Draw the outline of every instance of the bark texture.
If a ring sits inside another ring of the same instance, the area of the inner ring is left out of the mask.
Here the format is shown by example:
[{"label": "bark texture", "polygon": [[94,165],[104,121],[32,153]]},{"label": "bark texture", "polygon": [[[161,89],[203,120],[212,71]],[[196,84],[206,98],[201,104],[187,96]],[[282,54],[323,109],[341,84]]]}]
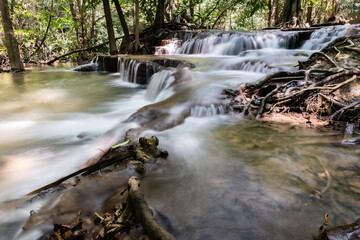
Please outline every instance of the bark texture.
[{"label": "bark texture", "polygon": [[117,54],[117,50],[115,36],[111,15],[109,0],[103,0],[104,10],[106,22],[108,35],[109,42],[110,54],[113,55]]},{"label": "bark texture", "polygon": [[165,8],[165,0],[158,0],[157,11],[156,10],[156,15],[154,23],[154,32],[156,32],[164,26],[164,22]]},{"label": "bark texture", "polygon": [[23,63],[21,59],[17,41],[13,30],[12,23],[10,16],[9,6],[8,5],[8,1],[6,0],[0,0],[0,8],[2,20],[2,22],[5,34],[5,46],[7,50],[9,59],[10,61],[11,70],[16,71],[25,71]]},{"label": "bark texture", "polygon": [[123,13],[121,6],[118,0],[113,0],[113,2],[115,5],[118,15],[122,28],[124,33],[124,37],[120,48],[120,53],[126,53],[128,49],[128,46],[131,41],[131,39],[129,31],[124,14]]},{"label": "bark texture", "polygon": [[277,23],[277,25],[282,25],[294,27],[299,26],[301,23],[301,15],[302,11],[301,6],[301,0],[286,0],[284,4],[284,6],[279,19]]}]

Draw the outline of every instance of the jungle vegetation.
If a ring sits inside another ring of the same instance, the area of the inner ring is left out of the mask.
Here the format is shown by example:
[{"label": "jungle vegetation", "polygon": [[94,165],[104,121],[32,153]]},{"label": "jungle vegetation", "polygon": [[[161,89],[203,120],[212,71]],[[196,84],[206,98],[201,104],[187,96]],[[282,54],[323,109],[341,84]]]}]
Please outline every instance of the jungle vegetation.
[{"label": "jungle vegetation", "polygon": [[[77,61],[86,60],[99,53],[107,53],[128,52],[128,45],[132,43],[132,52],[136,52],[140,44],[139,33],[146,29],[156,35],[168,23],[180,24],[194,28],[199,28],[243,31],[268,27],[302,27],[332,21],[337,18],[345,19],[352,24],[360,21],[360,0],[333,0],[329,1],[321,0],[214,0],[23,0],[19,1],[11,0],[0,0],[0,9],[2,18],[0,32],[0,64],[3,69],[10,65],[9,58],[12,63],[11,68],[15,70],[24,70],[21,61],[25,63],[45,63],[52,59],[67,53],[74,53],[63,58]],[[78,51],[82,49],[87,49],[87,51]],[[7,49],[11,49],[8,54]]]}]

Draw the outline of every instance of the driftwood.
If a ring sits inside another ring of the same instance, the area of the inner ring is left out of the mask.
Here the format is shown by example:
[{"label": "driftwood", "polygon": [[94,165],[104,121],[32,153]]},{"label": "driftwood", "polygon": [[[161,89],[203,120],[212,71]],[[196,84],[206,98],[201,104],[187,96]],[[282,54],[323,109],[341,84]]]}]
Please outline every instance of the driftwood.
[{"label": "driftwood", "polygon": [[327,214],[325,214],[325,222],[320,228],[320,232],[318,236],[313,239],[316,240],[356,240],[360,239],[360,218],[355,221],[354,223],[346,225],[333,227],[328,227],[327,218]]},{"label": "driftwood", "polygon": [[98,219],[98,222],[104,226],[100,231],[98,235],[98,239],[112,239],[117,234],[125,231],[129,231],[130,228],[136,226],[136,224],[140,224],[144,230],[145,234],[152,240],[175,240],[175,238],[160,225],[155,218],[153,211],[149,208],[147,203],[143,194],[139,189],[140,185],[140,181],[137,177],[133,176],[128,181],[128,187],[122,194],[127,190],[128,194],[126,201],[122,204],[117,205],[115,213],[112,215],[108,213],[104,214],[104,216],[100,216],[99,214],[95,213]]},{"label": "driftwood", "polygon": [[29,193],[26,195],[32,195],[37,194],[45,190],[56,187],[60,184],[69,179],[81,174],[85,176],[115,164],[126,166],[130,160],[134,160],[141,164],[155,161],[159,158],[166,158],[168,154],[167,151],[157,148],[159,140],[154,136],[150,138],[143,137],[139,139],[139,143],[131,144],[124,146],[112,148],[107,152],[94,164],[90,166],[81,169],[44,186]]}]

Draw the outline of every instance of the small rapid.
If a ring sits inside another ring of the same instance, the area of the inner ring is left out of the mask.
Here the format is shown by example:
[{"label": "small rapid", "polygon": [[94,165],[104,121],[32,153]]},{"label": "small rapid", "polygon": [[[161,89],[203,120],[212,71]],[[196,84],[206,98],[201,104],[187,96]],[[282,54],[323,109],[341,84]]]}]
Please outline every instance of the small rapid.
[{"label": "small rapid", "polygon": [[[94,158],[105,149],[119,141],[129,129],[138,129],[141,136],[157,136],[160,140],[160,145],[170,153],[165,167],[156,168],[142,177],[142,189],[150,205],[167,218],[177,239],[310,239],[322,222],[324,212],[330,213],[332,225],[347,223],[359,216],[359,189],[360,183],[357,145],[351,144],[342,144],[343,135],[334,131],[297,128],[284,124],[274,124],[250,121],[239,115],[228,115],[227,98],[222,94],[225,88],[237,89],[244,83],[258,81],[279,70],[295,70],[298,62],[306,60],[312,53],[333,39],[356,31],[357,26],[341,26],[315,30],[308,40],[301,41],[298,32],[267,31],[242,33],[200,32],[179,34],[157,50],[157,56],[121,56],[113,59],[117,63],[113,74],[73,72],[68,69],[39,69],[16,75],[4,74],[0,86],[0,132],[0,236],[9,239],[31,240],[41,236],[43,228],[36,228],[24,236],[22,228],[31,210],[37,211],[47,205],[48,197],[21,206],[17,203],[27,193],[81,168],[88,160]],[[100,211],[101,199],[114,193],[102,186],[119,187],[119,182],[137,172],[132,167],[114,175],[111,181],[99,178],[92,184],[86,185],[77,195],[78,202],[90,208],[91,212]],[[62,210],[56,198],[48,210]],[[330,188],[320,198],[315,194],[329,184]],[[143,125],[136,117],[137,113],[147,123]],[[326,176],[325,172],[331,173],[331,183]],[[103,191],[100,199],[96,194],[99,189]],[[107,68],[93,61],[98,67],[103,70]],[[150,126],[160,126],[156,131]]]}]

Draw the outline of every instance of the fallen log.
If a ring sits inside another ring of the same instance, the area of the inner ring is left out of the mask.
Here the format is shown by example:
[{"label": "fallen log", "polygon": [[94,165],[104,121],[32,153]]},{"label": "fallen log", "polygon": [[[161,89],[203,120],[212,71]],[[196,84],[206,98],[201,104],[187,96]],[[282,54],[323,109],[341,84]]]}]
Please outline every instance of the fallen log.
[{"label": "fallen log", "polygon": [[141,137],[138,143],[135,143],[124,146],[123,144],[119,144],[114,146],[107,152],[101,157],[99,161],[92,165],[81,169],[72,173],[53,182],[35,190],[27,194],[28,196],[32,195],[37,194],[45,190],[56,187],[60,184],[69,179],[81,174],[85,176],[112,165],[117,164],[121,164],[126,166],[130,160],[135,160],[142,164],[155,161],[159,158],[166,158],[168,154],[167,151],[157,148],[159,142],[158,138],[154,136],[150,138]]}]

